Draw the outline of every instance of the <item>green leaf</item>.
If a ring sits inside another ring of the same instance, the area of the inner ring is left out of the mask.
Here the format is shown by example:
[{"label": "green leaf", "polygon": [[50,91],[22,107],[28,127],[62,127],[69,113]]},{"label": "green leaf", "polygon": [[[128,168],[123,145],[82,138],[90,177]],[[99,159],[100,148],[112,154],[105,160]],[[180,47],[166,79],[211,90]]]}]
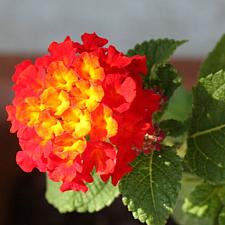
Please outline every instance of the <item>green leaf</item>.
[{"label": "green leaf", "polygon": [[225,223],[225,191],[225,187],[221,185],[214,185],[204,182],[194,188],[196,189],[185,199],[185,202],[183,206],[184,211],[193,216],[197,218],[197,217],[203,221],[207,221],[207,224],[213,225],[217,224],[218,225],[224,225]]},{"label": "green leaf", "polygon": [[219,225],[224,225],[225,223],[225,205],[220,212],[218,221],[219,223]]},{"label": "green leaf", "polygon": [[225,118],[224,114],[225,110],[225,74],[223,71],[219,71],[218,73],[210,75],[200,80],[197,86],[193,91],[194,100],[193,107],[193,113],[190,128],[188,140],[188,150],[186,155],[186,159],[192,171],[201,177],[211,182],[218,183],[225,183]]},{"label": "green leaf", "polygon": [[56,208],[57,208],[60,213],[73,212],[71,211],[84,212],[90,212],[90,213],[98,211],[105,207],[110,205],[119,194],[118,187],[113,186],[110,181],[105,183],[100,180],[99,176],[95,174],[94,177],[94,182],[87,184],[89,190],[85,193],[81,192],[71,191],[62,192],[59,190],[60,184],[59,182],[54,182],[47,178],[47,186],[46,197],[47,201],[51,204]]},{"label": "green leaf", "polygon": [[128,50],[127,56],[132,56],[137,54],[142,55],[146,55],[147,59],[148,68],[149,72],[150,72],[153,66],[153,65],[165,63],[172,56],[176,49],[178,47],[186,42],[186,40],[181,40],[181,41],[170,39],[164,38],[166,39],[161,39],[145,41],[141,44],[137,44],[133,49]]},{"label": "green leaf", "polygon": [[123,198],[123,203],[127,206],[129,211],[132,211],[134,218],[138,219],[142,222],[145,222],[150,225],[164,225],[166,221],[169,216],[173,211],[173,207],[176,201],[177,196],[180,188],[180,182],[182,171],[181,160],[176,154],[174,150],[169,148],[164,148],[159,151],[155,151],[150,154],[146,155],[142,154],[133,162],[133,171],[124,177],[120,183],[119,188],[122,194]]},{"label": "green leaf", "polygon": [[191,112],[192,106],[192,93],[189,91],[185,90],[183,86],[182,85],[178,87],[174,92],[168,103],[168,105],[163,114],[160,120],[162,121],[165,120],[176,120],[182,122],[183,122],[188,119],[189,116]]},{"label": "green leaf", "polygon": [[[177,41],[178,40],[169,39],[165,38],[167,39],[161,39],[145,41],[141,44],[137,44],[133,49],[128,50],[127,56],[132,56],[137,54],[141,55],[145,55],[147,59],[147,65],[148,69],[147,76],[144,77],[144,87],[147,88],[151,88],[155,85],[153,83],[152,85],[152,80],[156,78],[157,81],[162,81],[166,79],[170,80],[170,82],[165,85],[167,85],[165,89],[166,90],[170,92],[171,86],[171,80],[173,83],[173,76],[175,71],[170,68],[164,68],[164,71],[162,71],[163,69],[162,67],[161,71],[157,71],[157,74],[155,73],[157,69],[160,65],[165,64],[173,54],[175,52],[176,48],[186,42],[185,40]],[[162,74],[162,79],[158,77],[159,73],[160,72],[165,74]],[[168,76],[163,76],[167,74],[165,73],[166,71]],[[159,86],[161,87],[161,83]]]},{"label": "green leaf", "polygon": [[215,225],[212,220],[211,218],[211,220],[208,218],[200,218],[194,217],[189,214],[185,213],[182,208],[182,206],[184,203],[184,199],[186,199],[195,188],[198,185],[202,183],[202,179],[194,175],[187,173],[183,173],[183,175],[181,183],[181,190],[179,194],[175,209],[173,215],[173,217],[177,224],[182,225]]},{"label": "green leaf", "polygon": [[178,137],[184,135],[186,133],[187,133],[189,126],[189,120],[184,120],[186,121],[182,122],[175,120],[171,119],[169,120],[161,121],[159,125],[160,127],[163,131],[166,136]]},{"label": "green leaf", "polygon": [[201,66],[200,71],[200,76],[203,77],[204,77],[212,73],[215,73],[222,69],[225,69],[225,34],[224,34],[216,45],[212,52],[210,52],[208,56],[205,60]]},{"label": "green leaf", "polygon": [[207,217],[212,219],[213,222],[217,218],[222,206],[221,203],[220,199],[218,195],[222,187],[213,185],[204,182],[196,187],[194,191],[192,192],[188,198],[186,198],[183,206],[183,210],[188,213],[194,216],[201,218]]},{"label": "green leaf", "polygon": [[155,72],[155,76],[151,78],[151,87],[159,89],[162,93],[162,94],[168,98],[172,95],[174,91],[181,83],[181,79],[176,70],[171,64],[162,64],[157,68]]}]

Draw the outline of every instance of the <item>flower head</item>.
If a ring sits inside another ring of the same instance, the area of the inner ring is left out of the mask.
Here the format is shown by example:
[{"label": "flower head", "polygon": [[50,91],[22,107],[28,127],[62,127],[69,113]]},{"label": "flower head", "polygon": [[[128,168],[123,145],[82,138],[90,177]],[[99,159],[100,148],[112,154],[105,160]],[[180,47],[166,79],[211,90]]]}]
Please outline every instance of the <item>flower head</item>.
[{"label": "flower head", "polygon": [[34,64],[27,60],[18,65],[13,76],[15,97],[12,105],[7,106],[8,118],[12,123],[11,132],[17,132],[21,149],[17,154],[16,159],[18,164],[24,171],[29,172],[36,168],[42,172],[46,172],[52,180],[62,182],[61,190],[75,190],[88,191],[85,183],[94,181],[91,175],[94,169],[101,177],[105,181],[112,177],[113,184],[117,183],[122,177],[132,169],[129,164],[139,152],[134,150],[142,147],[146,133],[152,135],[155,131],[152,122],[152,114],[159,109],[161,96],[150,90],[143,90],[141,76],[146,74],[146,58],[142,56],[127,57],[113,46],[105,47],[107,40],[94,34],[82,34],[82,44],[73,41],[68,37],[61,43],[53,42],[49,47],[49,54],[36,59]]}]

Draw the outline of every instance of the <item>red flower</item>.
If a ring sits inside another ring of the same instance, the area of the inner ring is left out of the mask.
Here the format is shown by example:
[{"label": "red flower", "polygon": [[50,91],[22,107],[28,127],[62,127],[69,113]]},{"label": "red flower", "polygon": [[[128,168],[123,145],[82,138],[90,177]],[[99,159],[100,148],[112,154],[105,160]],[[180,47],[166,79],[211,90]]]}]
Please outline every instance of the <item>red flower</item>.
[{"label": "red flower", "polygon": [[104,47],[108,40],[99,37],[95,34],[84,34],[82,38],[83,44],[72,41],[68,36],[63,43],[53,42],[49,47],[49,54],[37,59],[34,64],[27,60],[18,65],[13,76],[15,96],[12,105],[7,106],[8,118],[12,124],[11,132],[17,132],[21,149],[17,154],[17,163],[24,171],[29,172],[34,168],[38,168],[42,172],[46,172],[51,180],[62,182],[61,190],[75,190],[88,191],[85,183],[93,181],[92,175],[93,169],[106,181],[111,177],[114,185],[125,175],[133,169],[130,165],[138,153],[137,149],[142,148],[146,134],[153,135],[155,131],[152,122],[152,114],[159,109],[161,99],[160,95],[150,90],[142,90],[142,77],[146,72],[146,58],[142,56],[127,57],[112,46]]}]

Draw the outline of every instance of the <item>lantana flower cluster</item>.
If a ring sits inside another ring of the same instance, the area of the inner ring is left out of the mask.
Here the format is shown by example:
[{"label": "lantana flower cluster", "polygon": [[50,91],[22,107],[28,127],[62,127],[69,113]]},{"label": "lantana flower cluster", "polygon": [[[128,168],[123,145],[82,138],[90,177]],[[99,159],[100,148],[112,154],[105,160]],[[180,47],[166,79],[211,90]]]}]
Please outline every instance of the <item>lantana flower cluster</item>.
[{"label": "lantana flower cluster", "polygon": [[102,180],[107,181],[110,177],[114,186],[126,174],[132,170],[131,163],[143,147],[145,138],[153,136],[156,132],[152,122],[152,116],[160,107],[161,96],[153,91],[143,89],[142,78],[147,72],[145,56],[136,55],[132,57],[127,57],[113,46],[105,47],[108,41],[94,34],[84,33],[82,37],[82,44],[72,41],[69,36],[61,43],[53,42],[49,47],[49,54],[36,59],[34,63],[27,59],[17,66],[13,76],[15,97],[12,105],[7,106],[8,118],[12,123],[11,132],[17,132],[21,149],[16,156],[17,163],[24,171],[29,172],[36,168],[42,172],[46,172],[52,181],[62,182],[61,191],[74,190],[87,191],[86,183],[93,181],[92,175],[93,171],[100,175]]}]

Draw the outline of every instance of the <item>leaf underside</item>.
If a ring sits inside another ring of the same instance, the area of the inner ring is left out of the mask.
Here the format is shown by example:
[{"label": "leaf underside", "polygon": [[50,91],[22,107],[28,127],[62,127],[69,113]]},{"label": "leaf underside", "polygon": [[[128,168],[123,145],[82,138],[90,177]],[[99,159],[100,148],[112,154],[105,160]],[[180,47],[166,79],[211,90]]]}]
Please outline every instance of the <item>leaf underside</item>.
[{"label": "leaf underside", "polygon": [[213,185],[203,182],[195,188],[195,189],[190,195],[187,199],[186,197],[183,207],[184,211],[196,217],[202,218],[206,217],[211,218],[212,222],[217,218],[218,214],[221,209],[221,202],[219,197],[218,194],[221,188],[222,187]]},{"label": "leaf underside", "polygon": [[61,213],[71,212],[75,211],[80,212],[90,212],[90,213],[98,211],[105,207],[110,205],[119,194],[118,187],[113,186],[110,181],[106,183],[102,182],[98,175],[94,174],[94,182],[87,184],[89,190],[85,193],[77,191],[70,191],[62,192],[59,190],[60,186],[60,182],[54,182],[47,178],[47,186],[46,197],[47,201],[55,207]]}]

